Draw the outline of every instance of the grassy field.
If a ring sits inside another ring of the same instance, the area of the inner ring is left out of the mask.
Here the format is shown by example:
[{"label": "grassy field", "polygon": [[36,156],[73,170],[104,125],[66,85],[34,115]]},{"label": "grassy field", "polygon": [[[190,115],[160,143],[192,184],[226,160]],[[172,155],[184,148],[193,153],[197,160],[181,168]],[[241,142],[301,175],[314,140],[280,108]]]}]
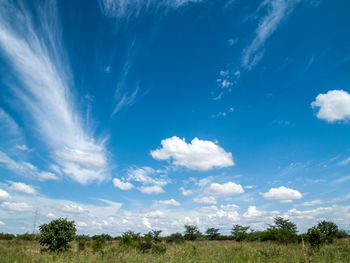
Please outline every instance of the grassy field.
[{"label": "grassy field", "polygon": [[[117,241],[107,242],[104,246],[102,251],[94,253],[90,247],[85,248],[82,252],[78,250],[78,244],[73,242],[70,251],[59,254],[50,253],[46,251],[42,251],[40,245],[35,241],[0,241],[0,262],[75,262],[164,262],[168,263],[175,262],[263,262],[269,263],[274,262],[278,263],[291,262],[305,262],[305,257],[301,244],[290,244],[286,246],[267,242],[256,242],[242,243],[242,247],[239,242],[231,241],[208,241],[188,242],[181,244],[170,244],[166,245],[167,249],[165,253],[156,253],[148,252],[144,253],[134,248],[125,248],[119,245]],[[309,248],[306,248],[307,255],[309,262],[325,262],[323,263],[339,262],[350,263],[350,239],[337,240],[332,244],[323,246],[319,251],[313,251]]]}]

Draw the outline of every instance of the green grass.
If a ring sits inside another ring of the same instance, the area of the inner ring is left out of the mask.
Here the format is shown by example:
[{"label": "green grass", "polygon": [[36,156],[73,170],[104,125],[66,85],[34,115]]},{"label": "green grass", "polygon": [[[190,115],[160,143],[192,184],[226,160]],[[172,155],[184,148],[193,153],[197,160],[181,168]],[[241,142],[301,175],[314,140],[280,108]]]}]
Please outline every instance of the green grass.
[{"label": "green grass", "polygon": [[[50,253],[42,250],[39,244],[35,241],[0,241],[0,263],[11,262],[71,262],[142,262],[160,262],[164,263],[179,262],[239,262],[274,263],[305,262],[301,244],[290,244],[286,246],[267,242],[243,242],[241,247],[239,243],[232,241],[208,241],[188,242],[181,244],[173,244],[167,245],[167,251],[163,254],[159,254],[150,252],[144,253],[134,248],[125,248],[119,245],[117,241],[107,242],[104,246],[102,251],[95,253],[92,252],[91,246],[82,251],[78,251],[78,243],[74,242],[70,250],[59,254]],[[343,239],[341,240],[336,240],[333,244],[325,245],[318,251],[312,251],[308,246],[307,250],[308,258],[310,263],[342,263],[350,263],[350,239]]]}]

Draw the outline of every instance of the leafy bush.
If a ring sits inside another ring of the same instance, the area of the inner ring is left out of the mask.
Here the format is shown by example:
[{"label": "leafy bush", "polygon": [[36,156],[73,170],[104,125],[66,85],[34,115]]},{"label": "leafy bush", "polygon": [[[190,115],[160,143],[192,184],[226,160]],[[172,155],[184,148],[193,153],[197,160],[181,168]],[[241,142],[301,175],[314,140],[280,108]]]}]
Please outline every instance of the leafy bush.
[{"label": "leafy bush", "polygon": [[33,234],[26,233],[22,234],[18,234],[16,237],[16,239],[21,240],[25,240],[29,241],[34,240],[39,240],[40,236],[36,234]]},{"label": "leafy bush", "polygon": [[323,234],[317,226],[315,226],[313,227],[308,229],[307,234],[307,239],[312,247],[314,248],[318,248],[325,243],[325,234]]},{"label": "leafy bush", "polygon": [[101,235],[96,235],[92,236],[92,240],[99,240],[103,242],[107,241],[111,241],[114,239],[108,234],[99,234]]},{"label": "leafy bush", "polygon": [[126,231],[128,232],[124,232],[120,238],[120,242],[118,243],[122,246],[127,247],[137,247],[139,246],[139,242],[141,238],[140,235],[140,233],[136,233],[133,231]]},{"label": "leafy bush", "polygon": [[317,248],[326,243],[332,243],[335,237],[337,236],[338,232],[338,226],[334,223],[332,222],[322,221],[317,224],[317,225],[312,227],[308,229],[307,233],[307,237],[309,242],[312,247]]},{"label": "leafy bush", "polygon": [[248,226],[246,227],[241,225],[235,224],[237,225],[234,225],[231,231],[231,232],[233,239],[239,242],[243,241],[244,240],[248,237],[248,233],[247,232],[250,227]]},{"label": "leafy bush", "polygon": [[162,254],[166,253],[167,248],[166,245],[162,244],[153,244],[152,247],[152,253],[157,254]]},{"label": "leafy bush", "polygon": [[219,229],[213,228],[208,228],[206,231],[206,235],[207,239],[212,240],[218,240],[220,237]]},{"label": "leafy bush", "polygon": [[275,217],[274,220],[274,225],[270,225],[270,227],[265,231],[261,232],[260,239],[262,241],[268,241],[266,240],[274,241],[280,243],[286,244],[290,243],[297,242],[298,239],[297,234],[297,228],[295,224],[287,219],[285,219],[281,217]]},{"label": "leafy bush", "polygon": [[76,229],[74,221],[67,221],[67,219],[59,218],[60,219],[53,220],[48,224],[44,224],[39,227],[40,233],[40,237],[39,241],[42,246],[48,246],[49,251],[54,252],[60,252],[68,249],[68,245],[70,241],[73,241],[75,235]]},{"label": "leafy bush", "polygon": [[193,241],[197,239],[202,235],[200,231],[199,231],[197,226],[193,225],[187,225],[183,226],[185,227],[184,237],[186,240],[190,240]]},{"label": "leafy bush", "polygon": [[166,242],[171,243],[182,243],[184,242],[184,238],[182,234],[180,233],[174,233],[170,235],[166,238]]},{"label": "leafy bush", "polygon": [[94,253],[102,251],[104,245],[104,241],[103,241],[99,239],[95,239],[94,241],[93,239],[92,245],[92,249]]},{"label": "leafy bush", "polygon": [[15,238],[15,235],[6,233],[0,233],[0,240],[11,240]]},{"label": "leafy bush", "polygon": [[84,251],[85,250],[86,242],[86,241],[82,239],[83,240],[79,240],[78,243],[78,250],[80,251]]}]

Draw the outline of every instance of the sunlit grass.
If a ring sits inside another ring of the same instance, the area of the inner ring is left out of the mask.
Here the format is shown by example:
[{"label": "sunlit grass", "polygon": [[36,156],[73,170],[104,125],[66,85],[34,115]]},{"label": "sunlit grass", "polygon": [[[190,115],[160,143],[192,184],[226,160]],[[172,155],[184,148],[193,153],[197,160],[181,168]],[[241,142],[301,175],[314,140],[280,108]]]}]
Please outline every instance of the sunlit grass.
[{"label": "sunlit grass", "polygon": [[[188,242],[181,244],[168,244],[166,252],[162,254],[149,252],[143,253],[139,250],[135,248],[126,248],[119,245],[117,241],[106,242],[102,250],[98,252],[94,253],[89,245],[82,251],[78,251],[78,244],[73,242],[69,251],[58,254],[43,251],[40,246],[36,241],[0,241],[0,262],[97,262],[163,262],[167,263],[176,262],[248,262],[267,263],[274,262],[278,263],[291,262],[305,262],[301,244],[295,244],[283,245],[267,242],[243,242],[242,244],[232,241],[206,241]],[[322,247],[316,252],[307,247],[307,255],[310,263],[313,262],[328,263],[333,262],[346,263],[350,262],[350,239],[343,239],[341,240],[336,240],[333,244],[329,244]]]}]

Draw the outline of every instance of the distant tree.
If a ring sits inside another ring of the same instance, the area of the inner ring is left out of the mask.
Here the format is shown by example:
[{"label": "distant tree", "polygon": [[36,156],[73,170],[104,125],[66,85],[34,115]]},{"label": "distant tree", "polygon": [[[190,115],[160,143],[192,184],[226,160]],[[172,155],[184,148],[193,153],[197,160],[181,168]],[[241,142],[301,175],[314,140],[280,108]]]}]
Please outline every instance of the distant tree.
[{"label": "distant tree", "polygon": [[53,220],[48,224],[39,225],[40,235],[39,241],[42,246],[48,246],[48,249],[52,252],[60,252],[68,249],[69,242],[74,240],[76,229],[74,221],[67,221],[67,219],[59,218],[60,219]]},{"label": "distant tree", "polygon": [[307,234],[307,238],[311,246],[315,248],[319,248],[322,245],[326,243],[332,243],[335,237],[337,236],[338,232],[338,226],[334,223],[332,222],[322,221],[317,224],[317,225],[312,227],[308,229]]},{"label": "distant tree", "polygon": [[216,240],[219,239],[220,236],[219,229],[215,228],[208,228],[206,231],[206,235],[208,239],[212,240]]},{"label": "distant tree", "polygon": [[200,237],[201,236],[201,232],[198,230],[197,226],[193,225],[186,225],[184,226],[185,228],[184,237],[186,240],[190,240],[193,241]]},{"label": "distant tree", "polygon": [[248,226],[244,226],[237,224],[235,225],[234,225],[231,231],[231,232],[233,239],[239,242],[243,241],[244,240],[248,237],[248,233],[246,232],[248,231],[250,227]]},{"label": "distant tree", "polygon": [[274,225],[269,225],[269,228],[265,231],[261,233],[261,241],[265,241],[269,240],[274,241],[281,243],[288,244],[286,243],[296,242],[298,238],[297,235],[297,228],[295,224],[287,219],[285,219],[281,217],[275,217],[274,220]]},{"label": "distant tree", "polygon": [[322,221],[317,224],[317,228],[319,229],[321,233],[325,235],[325,241],[329,243],[332,243],[338,232],[338,227],[335,223],[326,221]]},{"label": "distant tree", "polygon": [[150,236],[151,239],[155,242],[161,242],[160,235],[162,231],[163,230],[153,230],[149,232],[144,236],[148,236],[146,235]]},{"label": "distant tree", "polygon": [[324,244],[326,239],[325,234],[323,234],[317,226],[312,226],[314,227],[309,228],[307,232],[307,239],[311,246],[311,247],[315,249],[316,248],[318,249],[320,246]]},{"label": "distant tree", "polygon": [[180,233],[174,233],[170,235],[166,238],[166,241],[169,243],[180,243],[184,242],[184,238],[182,234]]},{"label": "distant tree", "polygon": [[130,231],[130,230],[128,231],[123,233],[121,237],[120,238],[120,244],[124,246],[136,246],[137,242],[140,241],[141,238],[140,233],[135,233],[134,231]]},{"label": "distant tree", "polygon": [[270,225],[271,228],[280,229],[284,229],[288,231],[288,232],[292,234],[296,234],[298,232],[297,230],[297,226],[292,222],[287,219],[285,219],[281,217],[275,217],[274,220],[274,224],[276,225]]}]

